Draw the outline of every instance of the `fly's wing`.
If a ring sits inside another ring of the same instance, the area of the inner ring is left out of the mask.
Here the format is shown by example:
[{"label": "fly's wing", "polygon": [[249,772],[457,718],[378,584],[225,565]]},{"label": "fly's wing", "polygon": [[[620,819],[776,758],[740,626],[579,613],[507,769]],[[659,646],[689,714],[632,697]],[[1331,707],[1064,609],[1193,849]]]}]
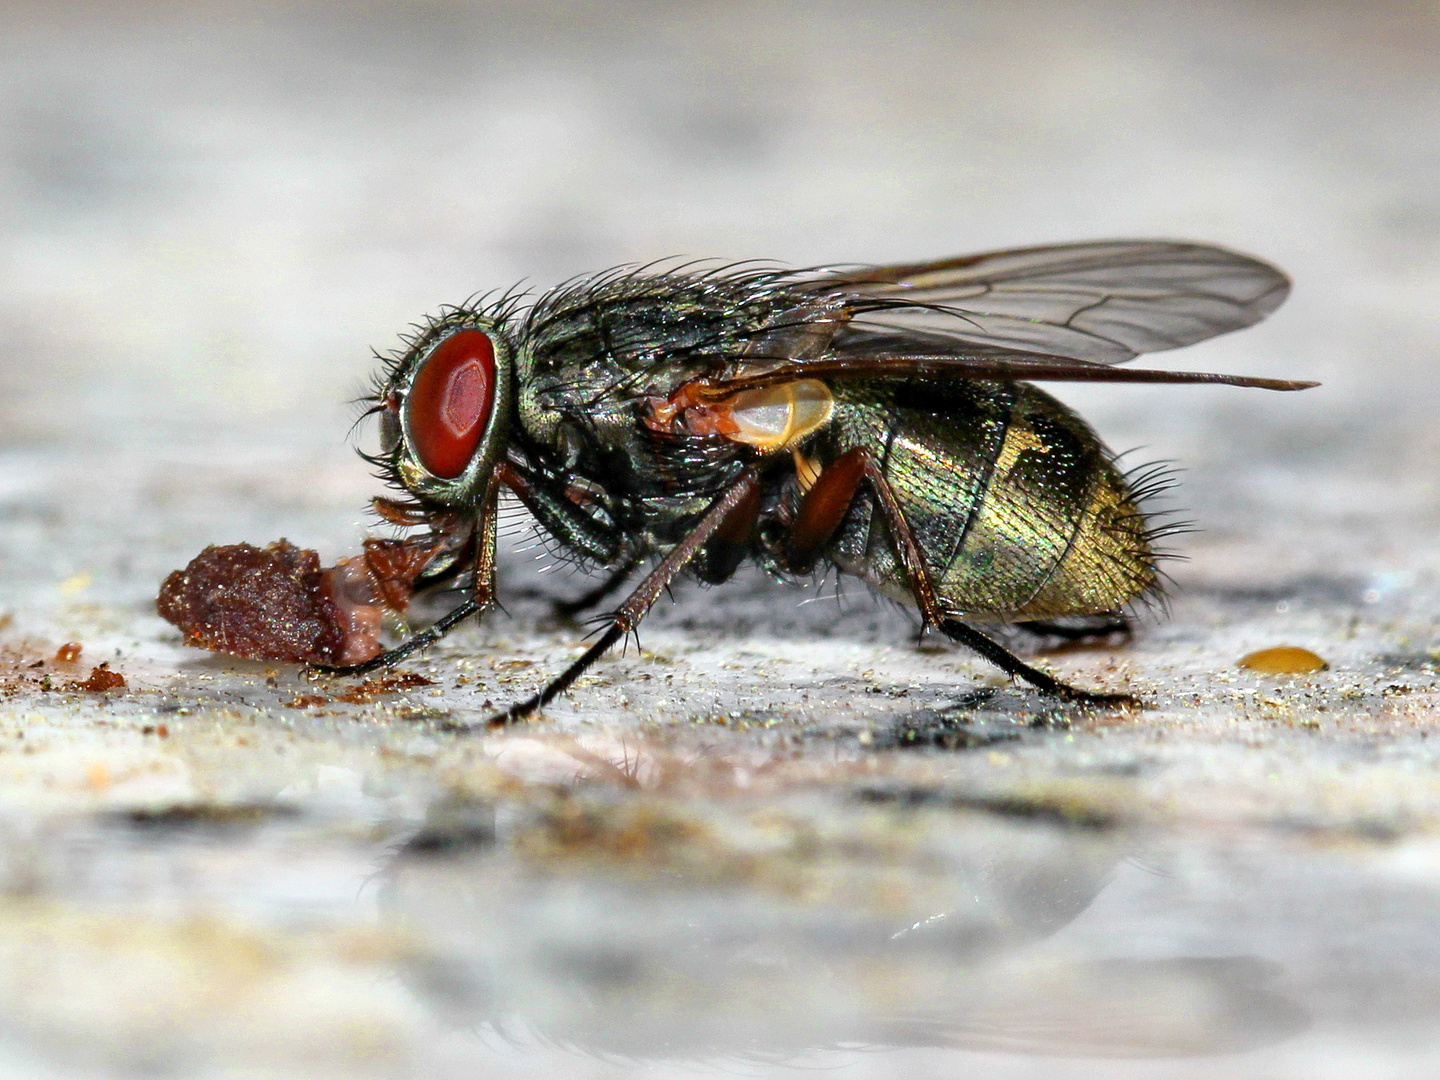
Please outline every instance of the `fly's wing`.
[{"label": "fly's wing", "polygon": [[1215,247],[1166,241],[1106,241],[991,253],[921,264],[826,271],[804,279],[796,286],[803,299],[756,334],[730,378],[710,380],[695,393],[700,400],[713,401],[802,378],[969,378],[998,380],[1209,383],[1286,390],[1306,389],[1316,383],[1204,373],[1114,368],[1140,353],[1175,348],[1256,323],[1280,304],[1288,293],[1289,279],[1268,264]]},{"label": "fly's wing", "polygon": [[818,360],[786,363],[757,372],[744,372],[728,378],[707,380],[692,391],[697,402],[716,403],[745,391],[767,388],[802,379],[948,379],[965,378],[1004,381],[1041,381],[1216,384],[1284,391],[1303,390],[1320,384],[1314,382],[1227,375],[1214,373],[1123,368],[1060,356],[1022,353],[1014,350],[990,349],[977,345],[964,352],[908,355],[891,353],[834,354]]},{"label": "fly's wing", "polygon": [[927,263],[848,269],[816,275],[802,287],[827,299],[843,295],[853,324],[885,329],[926,331],[969,343],[1109,364],[1121,363],[1143,353],[1180,347],[1255,324],[1279,306],[1289,292],[1289,280],[1279,270],[1261,261],[1216,247],[1169,241],[1101,241],[987,253]]}]

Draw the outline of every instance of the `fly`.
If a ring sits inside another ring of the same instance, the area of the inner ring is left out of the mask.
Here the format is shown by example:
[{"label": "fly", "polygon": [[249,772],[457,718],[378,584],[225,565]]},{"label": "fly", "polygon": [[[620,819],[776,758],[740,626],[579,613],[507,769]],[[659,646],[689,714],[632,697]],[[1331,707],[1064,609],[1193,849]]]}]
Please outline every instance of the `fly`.
[{"label": "fly", "polygon": [[558,286],[529,303],[519,294],[443,310],[407,339],[379,376],[370,411],[379,417],[382,448],[371,459],[404,498],[375,500],[391,523],[429,528],[418,589],[458,577],[469,582],[467,599],[428,629],[366,662],[324,670],[351,675],[398,662],[494,602],[497,500],[502,489],[516,496],[547,535],[584,565],[606,569],[609,578],[570,609],[602,603],[647,559],[655,563],[582,656],[533,695],[491,719],[504,724],[541,709],[636,627],[668,584],[683,573],[718,584],[748,560],[791,581],[831,567],[917,608],[922,621],[1046,694],[1087,705],[1135,704],[1128,695],[1076,689],[1027,664],[972,623],[1041,624],[1085,615],[1112,629],[1126,607],[1160,590],[1154,542],[1164,529],[1142,509],[1144,484],[1127,475],[1083,419],[1031,383],[1041,381],[1201,383],[1297,391],[1315,383],[1215,374],[1116,367],[1142,353],[1175,348],[1254,324],[1278,307],[1290,288],[1286,276],[1263,262],[1215,247],[1166,241],[1103,241],[997,252],[916,264],[791,270],[752,265],[621,268]]}]

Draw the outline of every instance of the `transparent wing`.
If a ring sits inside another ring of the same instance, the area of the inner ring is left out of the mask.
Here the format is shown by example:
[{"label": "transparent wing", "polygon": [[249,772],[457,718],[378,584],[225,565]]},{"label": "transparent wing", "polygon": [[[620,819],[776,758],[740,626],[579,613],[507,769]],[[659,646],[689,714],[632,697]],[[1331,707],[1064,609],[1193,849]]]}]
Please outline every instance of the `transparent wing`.
[{"label": "transparent wing", "polygon": [[1130,383],[1216,384],[1284,391],[1306,390],[1319,384],[1312,382],[1197,372],[1120,368],[1064,356],[1021,353],[1015,350],[974,346],[971,351],[929,354],[872,352],[847,354],[781,364],[754,372],[743,371],[725,378],[706,379],[692,391],[697,402],[718,402],[746,391],[762,389],[802,379],[963,379]]},{"label": "transparent wing", "polygon": [[934,262],[828,271],[809,280],[807,288],[832,301],[842,296],[854,327],[899,331],[916,330],[983,345],[1110,364],[1121,363],[1143,353],[1180,347],[1257,323],[1282,303],[1289,291],[1289,279],[1274,267],[1249,257],[1212,246],[1168,241],[1100,241],[988,253]]}]

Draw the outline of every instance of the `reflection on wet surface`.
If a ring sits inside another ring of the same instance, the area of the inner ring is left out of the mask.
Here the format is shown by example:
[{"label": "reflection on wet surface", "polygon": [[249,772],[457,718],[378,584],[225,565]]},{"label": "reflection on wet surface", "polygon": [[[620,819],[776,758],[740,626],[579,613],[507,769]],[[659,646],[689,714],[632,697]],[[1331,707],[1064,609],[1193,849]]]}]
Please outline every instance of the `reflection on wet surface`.
[{"label": "reflection on wet surface", "polygon": [[523,824],[513,835],[514,847],[540,856],[518,864],[513,848],[438,862],[428,850],[405,850],[385,871],[380,906],[444,947],[407,971],[407,983],[455,1025],[490,1025],[513,1036],[598,1055],[688,1060],[783,1059],[808,1051],[846,1047],[941,1047],[1064,1056],[1164,1056],[1234,1052],[1289,1036],[1305,1026],[1304,1011],[1271,988],[1277,968],[1252,956],[1111,956],[1044,947],[1047,939],[1081,913],[1112,879],[1119,857],[1113,844],[985,825],[941,840],[930,822],[915,822],[914,848],[901,860],[877,851],[833,851],[821,836],[807,836],[801,855],[794,835],[728,854],[750,874],[749,882],[730,881],[726,857],[681,864],[645,849],[653,829],[662,848],[674,826],[662,820],[635,821],[626,813],[602,844],[634,866],[592,865],[589,853],[573,852],[583,865],[556,865],[553,830],[572,827],[566,820]]},{"label": "reflection on wet surface", "polygon": [[939,796],[795,788],[771,797],[666,792],[638,750],[628,759],[576,765],[568,782],[530,784],[487,773],[423,802],[345,769],[321,766],[314,779],[265,802],[203,803],[53,821],[6,837],[0,925],[0,1004],[17,1045],[43,1062],[110,1075],[204,1074],[223,1066],[306,1073],[323,1059],[351,1072],[512,1075],[695,1075],[712,1069],[770,1076],[819,1065],[839,1076],[925,1067],[938,1075],[1080,1075],[1117,1059],[1150,1060],[1151,1075],[1247,1075],[1245,1064],[1297,1067],[1324,1046],[1344,1045],[1354,1061],[1398,1045],[1427,1049],[1440,991],[1440,860],[1431,848],[1157,838],[1098,819],[1070,821],[1013,803],[982,807]]}]

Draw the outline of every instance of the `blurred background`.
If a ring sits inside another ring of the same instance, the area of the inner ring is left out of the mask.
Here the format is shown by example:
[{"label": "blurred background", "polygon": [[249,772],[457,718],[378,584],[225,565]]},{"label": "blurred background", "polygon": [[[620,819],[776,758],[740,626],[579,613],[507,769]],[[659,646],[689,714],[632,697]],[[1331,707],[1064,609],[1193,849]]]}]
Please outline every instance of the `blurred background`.
[{"label": "blurred background", "polygon": [[1429,3],[848,2],[55,4],[11,0],[0,13],[0,489],[14,502],[53,488],[57,462],[88,454],[115,470],[193,462],[171,478],[182,503],[249,460],[293,499],[357,508],[371,487],[361,463],[346,456],[345,433],[376,348],[436,306],[521,280],[541,288],[573,274],[672,255],[808,263],[920,259],[1001,247],[1099,237],[1176,237],[1210,241],[1270,258],[1296,279],[1293,299],[1263,327],[1177,356],[1177,366],[1323,379],[1325,388],[1296,396],[1197,388],[1063,388],[1115,447],[1178,459],[1188,470],[1182,503],[1221,535],[1278,514],[1309,526],[1348,515],[1372,526],[1344,538],[1344,550],[1365,559],[1398,518],[1434,520],[1434,355],[1440,340],[1440,9]]}]

